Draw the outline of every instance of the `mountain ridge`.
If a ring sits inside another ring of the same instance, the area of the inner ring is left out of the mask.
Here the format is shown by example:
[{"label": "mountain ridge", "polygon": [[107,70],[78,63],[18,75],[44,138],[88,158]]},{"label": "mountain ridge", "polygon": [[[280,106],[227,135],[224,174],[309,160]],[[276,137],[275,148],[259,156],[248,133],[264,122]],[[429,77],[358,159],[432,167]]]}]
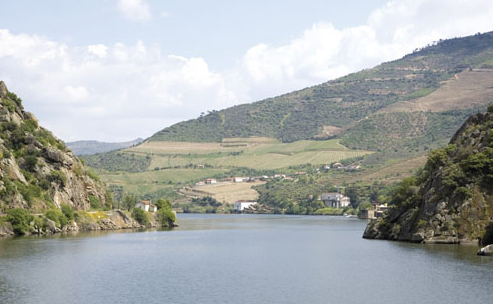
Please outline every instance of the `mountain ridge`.
[{"label": "mountain ridge", "polygon": [[74,154],[78,156],[85,155],[90,155],[99,153],[103,153],[112,151],[131,147],[142,142],[143,140],[142,138],[138,138],[131,141],[123,142],[103,142],[95,140],[85,140],[70,142],[66,142],[67,147],[72,150]]},{"label": "mountain ridge", "polygon": [[[145,141],[180,141],[203,142],[221,142],[224,138],[235,137],[263,136],[279,139],[285,143],[303,139],[345,138],[352,135],[350,127],[388,107],[399,102],[413,101],[431,94],[441,87],[448,80],[469,69],[493,69],[493,32],[465,37],[443,40],[434,45],[426,47],[395,61],[387,62],[370,69],[363,70],[322,84],[248,104],[239,105],[218,111],[212,111],[198,118],[181,122],[157,132]],[[480,101],[478,110],[483,110],[487,103]],[[331,129],[335,130],[342,129],[342,131],[333,133],[323,131]],[[457,121],[456,129],[463,121]],[[465,110],[477,105],[472,105]]]}]

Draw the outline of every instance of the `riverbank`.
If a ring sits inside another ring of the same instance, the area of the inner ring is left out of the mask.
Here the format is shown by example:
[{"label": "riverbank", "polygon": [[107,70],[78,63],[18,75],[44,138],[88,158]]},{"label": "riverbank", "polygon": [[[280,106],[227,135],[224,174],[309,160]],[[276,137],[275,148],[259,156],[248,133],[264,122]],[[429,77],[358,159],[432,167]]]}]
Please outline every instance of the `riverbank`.
[{"label": "riverbank", "polygon": [[[33,215],[33,219],[29,223],[29,228],[24,235],[46,235],[60,233],[90,231],[111,230],[128,229],[151,228],[164,227],[175,227],[179,225],[167,222],[163,225],[159,220],[156,213],[147,213],[148,223],[143,225],[132,217],[130,212],[121,210],[101,211],[94,211],[90,212],[81,210],[74,212],[74,219],[70,220],[65,224],[58,223],[42,215]],[[0,237],[16,236],[14,227],[9,221],[0,222]]]}]

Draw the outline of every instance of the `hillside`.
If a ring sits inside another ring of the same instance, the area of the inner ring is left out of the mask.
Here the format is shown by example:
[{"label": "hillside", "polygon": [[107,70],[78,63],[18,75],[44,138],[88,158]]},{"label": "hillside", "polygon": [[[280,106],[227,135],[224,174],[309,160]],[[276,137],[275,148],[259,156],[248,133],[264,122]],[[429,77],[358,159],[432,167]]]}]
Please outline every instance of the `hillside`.
[{"label": "hillside", "polygon": [[8,91],[4,83],[0,81],[0,216],[8,210],[16,208],[26,209],[34,213],[67,205],[76,210],[88,210],[91,206],[91,202],[97,202],[101,207],[111,203],[104,186],[97,176],[88,171],[77,157],[72,154],[66,147],[63,142],[57,139],[47,130],[39,126],[35,117],[30,113],[24,110],[21,99],[14,94]]},{"label": "hillside", "polygon": [[386,239],[417,242],[442,243],[476,242],[479,238],[486,244],[493,243],[493,111],[493,105],[488,108],[488,113],[481,113],[471,116],[456,133],[446,148],[435,150],[430,153],[425,167],[419,174],[405,180],[393,190],[388,199],[390,207],[387,214],[383,217],[369,223],[364,234],[364,238]]},{"label": "hillside", "polygon": [[99,153],[110,152],[108,151],[118,150],[131,147],[143,141],[143,139],[139,138],[134,140],[126,142],[118,142],[112,143],[106,142],[102,142],[91,140],[84,141],[66,142],[66,146],[77,156],[86,155],[91,155]]},{"label": "hillside", "polygon": [[[137,146],[128,149],[83,157],[85,163],[96,169],[112,188],[115,195],[133,194],[143,198],[157,198],[164,195],[180,202],[179,191],[209,177],[221,179],[226,177],[283,174],[291,176],[298,171],[307,171],[315,182],[314,187],[304,187],[297,184],[274,184],[254,187],[262,199],[281,211],[289,209],[284,199],[291,188],[297,191],[290,199],[294,207],[298,197],[315,195],[336,185],[342,185],[355,190],[354,200],[363,203],[371,200],[370,190],[376,182],[380,189],[413,174],[423,163],[430,150],[445,146],[454,133],[471,114],[484,111],[493,98],[493,32],[466,37],[446,40],[424,48],[395,61],[390,62],[312,87],[273,98],[209,113],[198,118],[176,124],[158,132]],[[323,171],[324,165],[343,162],[360,168],[354,171],[338,170]],[[306,205],[304,210],[317,207]]]},{"label": "hillside", "polygon": [[[240,105],[219,111],[213,111],[201,117],[173,125],[154,134],[146,142],[165,141],[220,142],[225,138],[259,136],[275,138],[285,142],[310,139],[342,138],[342,143],[350,147],[376,150],[380,143],[372,141],[377,136],[383,139],[405,138],[395,144],[399,150],[414,150],[412,141],[418,139],[420,148],[451,136],[446,130],[456,130],[468,115],[485,107],[491,98],[493,82],[493,32],[461,38],[444,40],[415,52],[395,61],[390,62],[322,84],[291,93],[249,104]],[[365,136],[361,130],[374,130],[370,136]],[[444,134],[434,135],[435,131],[444,129]],[[476,86],[465,90],[470,83]],[[431,97],[433,93],[440,98]]]}]

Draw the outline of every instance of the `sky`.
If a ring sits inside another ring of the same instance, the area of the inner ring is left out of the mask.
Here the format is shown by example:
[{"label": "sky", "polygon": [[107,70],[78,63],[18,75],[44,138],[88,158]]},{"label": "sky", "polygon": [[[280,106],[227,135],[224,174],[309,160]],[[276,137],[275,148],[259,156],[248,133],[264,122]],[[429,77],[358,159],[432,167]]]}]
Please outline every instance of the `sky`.
[{"label": "sky", "polygon": [[114,142],[145,138],[174,123],[198,117],[201,113],[264,99],[308,87],[398,58],[437,40],[493,31],[493,0],[344,0],[262,0],[237,1],[233,0],[93,0],[77,1],[55,0],[0,0],[0,77],[10,90],[22,98],[24,107],[39,119],[40,124],[65,141],[92,140]]}]

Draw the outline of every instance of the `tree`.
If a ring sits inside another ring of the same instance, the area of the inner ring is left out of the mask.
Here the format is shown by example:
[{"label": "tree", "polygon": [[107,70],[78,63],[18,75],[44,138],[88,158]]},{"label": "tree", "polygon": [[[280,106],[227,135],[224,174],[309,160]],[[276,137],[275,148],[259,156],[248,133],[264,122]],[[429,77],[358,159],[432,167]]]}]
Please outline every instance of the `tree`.
[{"label": "tree", "polygon": [[124,197],[123,204],[123,208],[129,211],[134,208],[136,201],[136,197],[133,195],[127,195]]},{"label": "tree", "polygon": [[176,220],[176,217],[171,208],[162,208],[157,211],[157,214],[158,220],[162,226],[173,227]]},{"label": "tree", "polygon": [[171,202],[163,198],[161,198],[154,204],[157,206],[158,210],[165,209],[167,208],[170,209],[172,208]]}]

